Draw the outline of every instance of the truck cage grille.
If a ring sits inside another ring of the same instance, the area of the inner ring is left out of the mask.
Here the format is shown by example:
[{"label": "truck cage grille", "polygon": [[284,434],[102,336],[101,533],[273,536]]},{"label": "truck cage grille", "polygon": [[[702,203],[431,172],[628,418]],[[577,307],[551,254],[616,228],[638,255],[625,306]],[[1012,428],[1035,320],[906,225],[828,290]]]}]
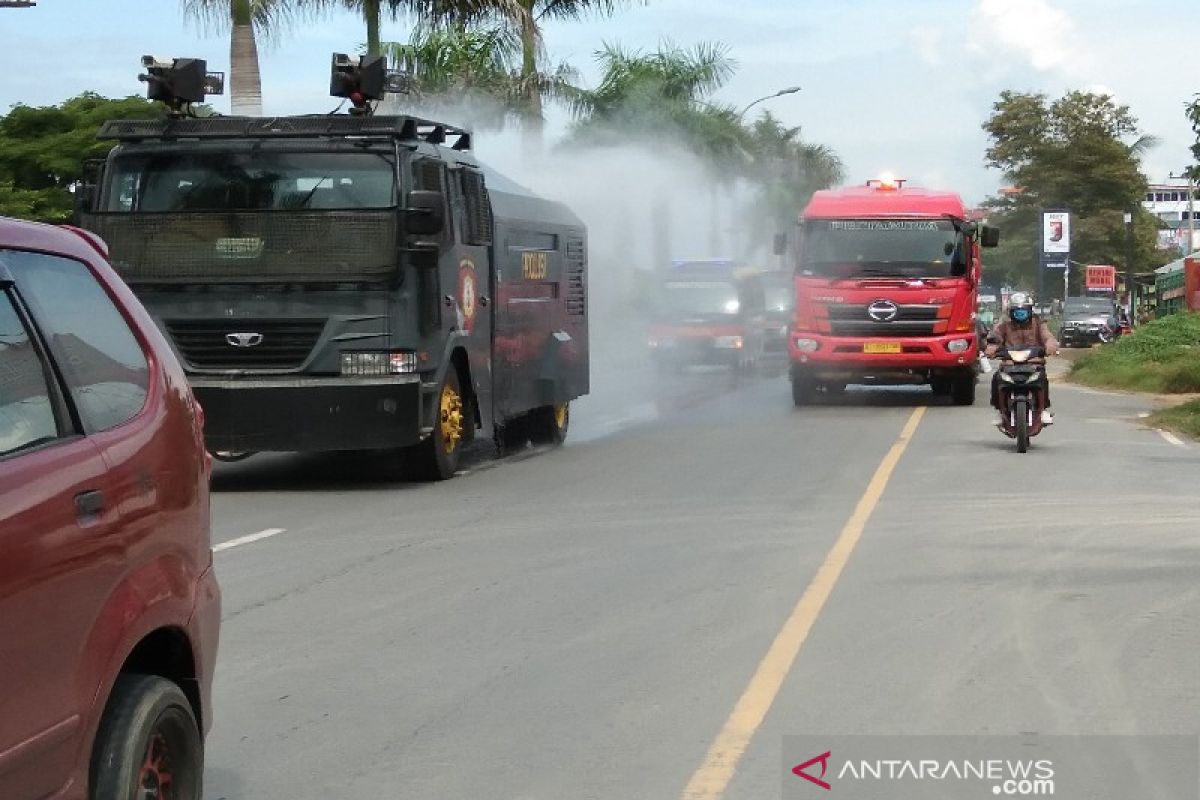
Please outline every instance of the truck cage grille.
[{"label": "truck cage grille", "polygon": [[[308,358],[320,337],[325,325],[325,319],[246,319],[180,320],[165,320],[165,326],[180,355],[191,368],[203,370],[276,370],[299,369]],[[226,338],[234,334],[248,334],[259,337],[257,345],[235,346]]]}]

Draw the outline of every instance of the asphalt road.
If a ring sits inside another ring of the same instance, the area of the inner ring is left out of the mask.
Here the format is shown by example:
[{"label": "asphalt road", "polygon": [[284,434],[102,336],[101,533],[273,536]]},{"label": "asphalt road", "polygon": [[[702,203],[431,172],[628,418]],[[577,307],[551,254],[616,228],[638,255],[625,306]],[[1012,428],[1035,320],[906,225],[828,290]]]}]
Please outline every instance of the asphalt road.
[{"label": "asphalt road", "polygon": [[1138,423],[1146,401],[1055,384],[1058,422],[1023,456],[988,424],[986,401],[971,409],[948,406],[922,391],[853,391],[833,402],[797,411],[782,377],[734,386],[720,373],[702,373],[656,387],[645,377],[610,383],[574,408],[572,440],[564,448],[495,461],[477,455],[464,475],[441,485],[390,485],[345,459],[266,456],[218,469],[212,508],[225,607],[206,780],[210,799],[507,798],[518,800],[778,797],[781,737],[797,733],[1195,733],[1200,703],[1200,511],[1200,447],[1170,440]]}]

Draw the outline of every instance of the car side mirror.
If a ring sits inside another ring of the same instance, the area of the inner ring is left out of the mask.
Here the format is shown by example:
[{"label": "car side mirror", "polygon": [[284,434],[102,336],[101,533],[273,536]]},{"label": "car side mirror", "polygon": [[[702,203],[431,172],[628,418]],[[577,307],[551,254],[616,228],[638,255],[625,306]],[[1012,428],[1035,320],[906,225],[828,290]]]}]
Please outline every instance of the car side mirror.
[{"label": "car side mirror", "polygon": [[429,236],[441,233],[445,227],[445,199],[441,192],[429,190],[414,190],[408,193],[407,205],[404,211],[407,232],[414,235]]},{"label": "car side mirror", "polygon": [[1000,229],[996,227],[984,225],[981,229],[980,234],[980,246],[986,248],[994,248],[998,246],[1000,242]]},{"label": "car side mirror", "polygon": [[787,245],[787,233],[776,233],[773,238],[773,251],[774,255],[781,256],[786,253]]}]

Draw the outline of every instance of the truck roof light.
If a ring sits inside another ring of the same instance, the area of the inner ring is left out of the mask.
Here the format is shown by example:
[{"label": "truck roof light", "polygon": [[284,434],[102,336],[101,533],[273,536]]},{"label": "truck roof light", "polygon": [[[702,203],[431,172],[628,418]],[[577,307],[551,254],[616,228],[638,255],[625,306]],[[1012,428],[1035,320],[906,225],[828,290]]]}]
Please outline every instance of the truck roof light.
[{"label": "truck roof light", "polygon": [[871,179],[867,181],[867,186],[876,188],[878,190],[889,191],[893,191],[903,186],[906,180],[898,178],[892,173],[885,172],[875,179]]}]

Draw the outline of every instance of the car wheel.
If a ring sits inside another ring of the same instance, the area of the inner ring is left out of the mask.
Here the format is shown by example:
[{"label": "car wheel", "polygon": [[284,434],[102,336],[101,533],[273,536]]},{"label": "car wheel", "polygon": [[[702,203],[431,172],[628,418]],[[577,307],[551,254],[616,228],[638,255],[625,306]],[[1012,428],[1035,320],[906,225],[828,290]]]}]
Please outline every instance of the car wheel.
[{"label": "car wheel", "polygon": [[529,437],[533,444],[559,446],[565,441],[568,431],[570,420],[570,413],[569,404],[541,407],[533,410],[529,416]]},{"label": "car wheel", "polygon": [[161,800],[200,800],[202,786],[203,746],[198,724],[190,703],[177,685],[159,676],[128,674],[119,677],[106,707],[93,749],[90,768],[90,797],[94,800],[132,799]]},{"label": "car wheel", "polygon": [[468,405],[462,395],[457,372],[452,366],[447,371],[437,395],[437,411],[432,432],[426,439],[412,448],[412,462],[418,477],[426,480],[437,481],[449,479],[456,473],[464,440]]}]

